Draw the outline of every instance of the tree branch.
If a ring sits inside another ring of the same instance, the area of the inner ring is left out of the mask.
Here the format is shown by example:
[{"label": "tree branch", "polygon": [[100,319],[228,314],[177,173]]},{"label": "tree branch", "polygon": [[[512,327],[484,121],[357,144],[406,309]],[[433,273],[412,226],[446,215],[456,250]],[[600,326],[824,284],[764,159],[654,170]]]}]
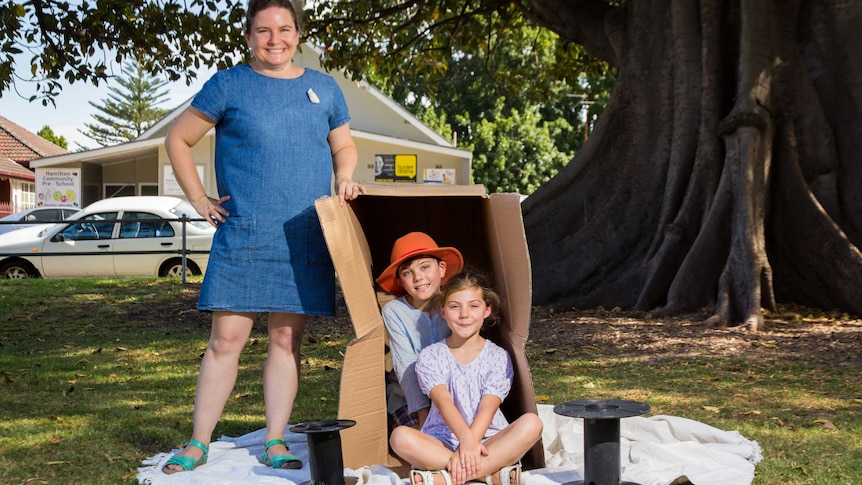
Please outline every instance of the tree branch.
[{"label": "tree branch", "polygon": [[618,46],[622,44],[619,40],[622,29],[622,24],[614,13],[623,7],[614,7],[601,0],[526,0],[520,6],[526,15],[541,25],[557,33],[563,40],[582,45],[590,54],[603,60],[617,67],[619,57]]}]

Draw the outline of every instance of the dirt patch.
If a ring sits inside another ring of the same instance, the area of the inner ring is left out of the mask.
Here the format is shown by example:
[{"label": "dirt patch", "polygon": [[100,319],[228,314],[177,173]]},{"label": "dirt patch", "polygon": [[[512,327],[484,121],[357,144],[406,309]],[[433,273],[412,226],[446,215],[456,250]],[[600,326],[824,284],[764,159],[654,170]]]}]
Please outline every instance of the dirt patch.
[{"label": "dirt patch", "polygon": [[530,340],[540,347],[571,353],[585,347],[602,355],[645,359],[695,356],[730,357],[756,359],[766,362],[804,363],[834,366],[862,365],[862,321],[842,314],[833,314],[795,307],[783,307],[780,312],[766,315],[766,330],[753,332],[741,327],[707,328],[702,322],[710,315],[706,312],[654,319],[638,313],[598,311],[574,311],[552,314],[539,309],[534,311],[531,323]]},{"label": "dirt patch", "polygon": [[[534,308],[531,320],[529,341],[543,350],[573,356],[585,354],[634,358],[648,360],[660,358],[712,357],[758,359],[765,363],[781,361],[788,364],[801,363],[830,366],[862,366],[862,320],[844,314],[783,305],[778,312],[765,314],[766,329],[758,332],[752,332],[740,327],[709,329],[701,323],[710,315],[706,312],[692,313],[673,317],[649,318],[643,313],[595,310],[550,312],[541,307]],[[182,296],[155,308],[143,304],[139,311],[153,312],[160,321],[163,315],[174,315],[180,324],[208,328],[211,319],[208,314],[195,311],[198,291],[184,291]],[[307,333],[313,338],[332,333],[351,335],[353,330],[343,299],[339,293],[337,297],[337,314],[335,318],[310,317]],[[258,317],[259,329],[265,329],[265,315]]]}]

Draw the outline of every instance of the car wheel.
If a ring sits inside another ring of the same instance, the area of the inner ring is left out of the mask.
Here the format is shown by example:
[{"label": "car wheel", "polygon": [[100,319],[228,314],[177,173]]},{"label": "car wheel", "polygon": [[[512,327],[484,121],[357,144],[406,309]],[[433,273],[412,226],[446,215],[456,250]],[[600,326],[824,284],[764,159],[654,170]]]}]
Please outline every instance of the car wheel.
[{"label": "car wheel", "polygon": [[[164,277],[182,277],[182,260],[178,258],[165,261],[159,271],[159,276]],[[187,260],[187,275],[200,275],[201,272],[197,265],[191,260]]]},{"label": "car wheel", "polygon": [[11,279],[21,279],[31,277],[38,277],[40,276],[37,270],[29,262],[22,260],[9,260],[0,264],[0,277]]}]

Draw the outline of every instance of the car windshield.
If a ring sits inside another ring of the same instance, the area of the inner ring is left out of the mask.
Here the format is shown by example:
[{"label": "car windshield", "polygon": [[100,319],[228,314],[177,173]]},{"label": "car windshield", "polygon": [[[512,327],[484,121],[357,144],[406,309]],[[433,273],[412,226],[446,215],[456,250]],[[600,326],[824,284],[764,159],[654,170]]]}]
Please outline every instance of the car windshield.
[{"label": "car windshield", "polygon": [[196,227],[203,229],[211,227],[207,222],[203,221],[194,208],[188,201],[182,201],[176,206],[169,211],[174,214],[179,218],[185,216],[192,220],[189,222]]}]

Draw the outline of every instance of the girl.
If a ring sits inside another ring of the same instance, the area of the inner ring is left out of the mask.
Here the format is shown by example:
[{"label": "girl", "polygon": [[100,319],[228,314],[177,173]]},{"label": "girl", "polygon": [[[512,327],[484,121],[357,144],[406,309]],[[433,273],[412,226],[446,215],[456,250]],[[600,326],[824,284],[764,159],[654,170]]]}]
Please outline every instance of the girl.
[{"label": "girl", "polygon": [[499,408],[510,389],[514,372],[510,356],[506,351],[480,335],[484,322],[499,310],[500,296],[486,285],[482,276],[472,272],[466,272],[452,277],[441,289],[443,315],[452,334],[448,337],[421,350],[416,365],[416,372],[420,386],[432,401],[432,407],[421,431],[405,426],[396,427],[390,438],[392,449],[414,467],[410,475],[412,485],[458,485],[481,478],[490,485],[521,484],[519,459],[541,438],[542,424],[537,415],[527,412],[509,425]]}]

